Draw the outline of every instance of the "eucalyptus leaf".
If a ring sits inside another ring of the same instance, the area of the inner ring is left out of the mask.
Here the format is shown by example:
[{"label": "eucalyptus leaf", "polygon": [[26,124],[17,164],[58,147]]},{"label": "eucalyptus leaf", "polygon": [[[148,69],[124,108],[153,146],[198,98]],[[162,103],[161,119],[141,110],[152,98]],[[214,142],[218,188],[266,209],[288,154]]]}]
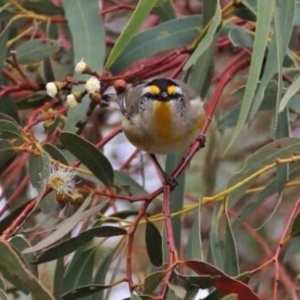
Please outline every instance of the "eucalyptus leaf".
[{"label": "eucalyptus leaf", "polygon": [[60,45],[58,41],[47,39],[33,39],[23,43],[14,50],[17,52],[17,58],[19,63],[22,64],[29,64],[41,61],[49,57],[59,51]]},{"label": "eucalyptus leaf", "polygon": [[106,68],[110,68],[116,60],[133,37],[154,6],[157,4],[157,0],[147,1],[149,0],[139,0],[139,1],[131,17],[123,31],[119,37],[116,43],[110,53],[105,65]]},{"label": "eucalyptus leaf", "polygon": [[101,181],[108,187],[112,187],[114,180],[114,173],[111,165],[107,158],[92,144],[86,140],[82,138],[77,135],[70,132],[62,132],[59,137],[59,139],[64,147],[68,150],[75,156]]}]

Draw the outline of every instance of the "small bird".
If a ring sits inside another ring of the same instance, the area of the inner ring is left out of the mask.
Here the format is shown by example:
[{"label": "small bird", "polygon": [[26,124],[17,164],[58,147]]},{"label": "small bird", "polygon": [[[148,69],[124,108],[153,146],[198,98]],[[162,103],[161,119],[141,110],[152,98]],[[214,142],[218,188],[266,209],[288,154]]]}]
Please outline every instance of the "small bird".
[{"label": "small bird", "polygon": [[193,141],[199,136],[204,144],[205,138],[199,134],[205,119],[205,113],[202,100],[195,91],[182,81],[168,78],[157,78],[150,81],[141,83],[134,86],[128,90],[123,98],[119,99],[120,109],[123,115],[122,122],[123,131],[130,142],[136,147],[149,153],[155,163],[161,172],[165,181],[173,190],[178,183],[175,178],[166,173],[162,168],[156,158],[155,154],[167,154],[186,150]]},{"label": "small bird", "polygon": [[151,154],[167,154],[186,150],[199,134],[205,119],[205,113],[202,100],[187,84],[179,80],[164,78],[157,78],[147,82],[143,82],[132,87],[128,90],[123,98],[119,100],[120,109],[123,114],[122,124],[123,130],[127,138],[134,146]]}]

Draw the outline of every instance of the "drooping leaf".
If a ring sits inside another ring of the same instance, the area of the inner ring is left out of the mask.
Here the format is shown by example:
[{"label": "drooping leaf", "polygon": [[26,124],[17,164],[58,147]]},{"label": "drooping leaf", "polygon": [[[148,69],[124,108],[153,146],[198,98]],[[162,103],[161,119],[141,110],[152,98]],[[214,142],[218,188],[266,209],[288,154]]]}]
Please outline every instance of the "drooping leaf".
[{"label": "drooping leaf", "polygon": [[157,267],[162,265],[163,261],[162,246],[162,238],[159,231],[158,230],[154,224],[148,220],[147,219],[146,225],[146,229],[145,236],[147,252],[150,260],[153,265],[157,266]]},{"label": "drooping leaf", "polygon": [[82,138],[77,135],[70,132],[62,132],[59,137],[59,139],[64,147],[68,150],[75,156],[101,181],[108,187],[112,187],[114,180],[114,173],[111,165],[107,158],[92,144],[86,140]]},{"label": "drooping leaf", "polygon": [[288,48],[289,41],[292,33],[293,27],[293,19],[295,3],[295,0],[288,0],[284,2],[280,1],[275,1],[274,13],[275,29],[275,33],[271,42],[268,48],[268,53],[264,67],[264,71],[260,81],[258,89],[254,98],[250,113],[250,119],[252,119],[256,114],[263,100],[264,95],[266,88],[268,84],[272,79],[277,72],[278,74],[278,88],[277,97],[279,92],[280,93],[282,73],[281,71],[283,59]]},{"label": "drooping leaf", "polygon": [[16,156],[16,154],[11,145],[7,140],[0,140],[0,175],[6,168],[6,167],[12,163]]},{"label": "drooping leaf", "polygon": [[234,202],[242,196],[245,191],[257,178],[257,176],[255,176],[255,172],[275,162],[279,158],[287,158],[300,152],[300,139],[296,138],[285,138],[273,142],[261,148],[247,158],[244,165],[229,181],[228,186],[232,186],[238,182],[240,182],[251,175],[252,177],[233,192],[229,196],[230,201]]},{"label": "drooping leaf", "polygon": [[41,250],[49,246],[54,243],[60,239],[72,230],[79,221],[97,212],[104,206],[106,202],[101,203],[89,209],[85,210],[89,205],[91,201],[91,197],[88,197],[75,213],[70,217],[61,222],[58,227],[54,232],[50,234],[44,239],[32,247],[24,250],[23,253],[28,253]]},{"label": "drooping leaf", "polygon": [[81,246],[86,244],[90,241],[95,237],[108,237],[122,235],[126,234],[126,230],[122,228],[111,226],[101,226],[95,227],[89,229],[82,232],[77,236],[63,241],[49,248],[42,252],[42,254],[37,257],[33,262],[38,264],[53,260],[57,258],[68,254],[74,251]]},{"label": "drooping leaf", "polygon": [[[16,235],[11,238],[10,241],[11,246],[13,246],[18,252],[22,252],[25,248],[31,247],[31,245],[28,240],[26,240],[24,236],[20,235]],[[25,254],[21,257],[23,258],[25,263],[26,263],[26,266],[32,273],[34,275],[38,278],[38,267],[30,263],[32,262],[34,256],[33,253],[27,253],[29,254]]]},{"label": "drooping leaf", "polygon": [[[93,283],[96,284],[105,284],[107,275],[108,275],[108,271],[115,258],[118,251],[118,247],[116,247],[111,251],[109,251],[106,255],[102,257],[102,260],[98,267],[98,268],[93,279]],[[103,299],[104,290],[100,290],[91,297],[92,299],[90,300],[94,300]]]},{"label": "drooping leaf", "polygon": [[[171,213],[177,212],[183,209],[184,194],[185,180],[185,172],[182,172],[178,179],[177,178],[178,186],[172,191],[170,201],[170,209]],[[180,216],[175,216],[171,218],[171,219],[175,244],[178,251],[180,251],[181,239],[181,220]],[[166,173],[171,174],[175,167],[182,157],[182,153],[174,153],[167,155],[166,164],[166,168],[165,166]],[[164,249],[164,253],[167,253],[168,249]],[[165,245],[165,242],[162,243]]]},{"label": "drooping leaf", "polygon": [[[105,30],[103,21],[99,9],[99,0],[63,0],[62,3],[67,21],[72,35],[72,47],[74,55],[71,59],[73,60],[73,64],[75,65],[84,58],[87,64],[100,73],[102,72],[106,52],[105,39]],[[64,129],[67,131],[76,132],[78,129],[77,124],[86,120],[86,116],[89,109],[90,101],[86,95],[78,106],[69,110],[68,113],[66,123]],[[83,87],[73,87],[72,91],[80,90]]]},{"label": "drooping leaf", "polygon": [[245,92],[242,101],[241,105],[241,109],[238,121],[228,145],[227,149],[229,149],[239,134],[242,127],[245,123],[248,117],[251,106],[253,102],[254,97],[262,66],[266,48],[267,44],[267,38],[269,33],[269,29],[271,21],[273,14],[274,4],[273,0],[268,0],[264,1],[257,1],[257,21],[256,25],[260,30],[256,31],[254,40],[253,49],[249,73]]},{"label": "drooping leaf", "polygon": [[147,1],[149,0],[139,0],[139,1],[130,19],[127,23],[126,26],[121,34],[118,39],[110,53],[105,65],[106,68],[110,68],[116,60],[133,37],[154,6],[157,4],[157,0]]},{"label": "drooping leaf", "polygon": [[162,281],[165,275],[166,275],[166,271],[158,271],[153,273],[152,273],[145,278],[144,285],[144,294],[149,294],[149,295],[153,294],[156,289]]},{"label": "drooping leaf", "polygon": [[228,275],[233,276],[237,276],[239,273],[239,266],[238,257],[235,240],[234,237],[233,232],[230,221],[227,211],[225,213],[225,221],[226,225],[225,230],[224,253],[224,258],[225,256],[224,263],[224,270]]},{"label": "drooping leaf", "polygon": [[50,294],[34,275],[27,269],[25,265],[22,261],[19,256],[11,247],[6,241],[0,239],[0,267],[2,275],[16,287],[25,293],[30,293],[36,297],[47,300],[55,300]]},{"label": "drooping leaf", "polygon": [[86,247],[82,247],[76,251],[74,256],[71,262],[66,271],[63,281],[63,287],[62,291],[64,294],[68,293],[74,289],[83,286],[91,284],[92,281],[93,269],[95,261],[96,247],[92,247],[88,244]]},{"label": "drooping leaf", "polygon": [[200,216],[201,209],[199,204],[199,207],[195,214],[195,215],[192,227],[190,231],[186,245],[185,254],[186,259],[196,259],[203,260],[203,253],[201,237],[201,214]]},{"label": "drooping leaf", "polygon": [[196,61],[200,58],[211,45],[213,42],[219,26],[222,20],[221,13],[221,8],[219,2],[218,2],[216,6],[216,10],[210,26],[207,32],[190,57],[186,63],[183,69],[186,71],[193,65],[194,65]]}]

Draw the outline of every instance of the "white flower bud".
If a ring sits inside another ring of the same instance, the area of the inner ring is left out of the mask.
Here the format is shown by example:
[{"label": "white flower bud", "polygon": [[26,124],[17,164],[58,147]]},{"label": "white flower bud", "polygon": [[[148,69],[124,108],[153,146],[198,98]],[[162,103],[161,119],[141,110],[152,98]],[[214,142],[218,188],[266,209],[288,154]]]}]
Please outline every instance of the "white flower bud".
[{"label": "white flower bud", "polygon": [[82,60],[78,63],[77,64],[75,68],[75,72],[82,74],[85,70],[87,68],[87,64]]},{"label": "white flower bud", "polygon": [[85,85],[85,87],[89,94],[92,94],[96,92],[99,92],[101,85],[99,79],[95,77],[92,77],[88,79]]},{"label": "white flower bud", "polygon": [[55,97],[57,95],[58,91],[58,89],[55,83],[54,82],[50,82],[46,84],[46,88],[47,94],[51,97]]},{"label": "white flower bud", "polygon": [[72,94],[68,94],[70,95],[67,95],[66,101],[69,107],[73,108],[77,106],[78,104],[78,103],[74,95]]}]

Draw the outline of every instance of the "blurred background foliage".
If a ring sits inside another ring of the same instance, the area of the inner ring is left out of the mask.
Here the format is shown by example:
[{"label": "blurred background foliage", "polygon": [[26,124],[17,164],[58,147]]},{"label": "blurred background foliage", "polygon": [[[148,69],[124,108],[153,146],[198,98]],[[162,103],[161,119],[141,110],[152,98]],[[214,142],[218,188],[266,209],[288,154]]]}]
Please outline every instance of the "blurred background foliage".
[{"label": "blurred background foliage", "polygon": [[[300,2],[295,0],[138,0],[0,0],[0,183],[1,191],[0,214],[0,299],[172,299],[300,299],[300,213],[300,191],[299,187],[300,155],[299,42]],[[147,154],[141,152],[128,143],[121,132],[119,108],[113,103],[107,104],[118,84],[131,84],[161,76],[184,79],[205,101],[207,123],[202,132],[206,134],[206,147],[197,152],[199,144],[184,156],[190,163],[186,168],[181,153],[159,158],[168,173],[178,177],[179,186],[169,195]],[[59,176],[68,176],[72,182],[70,194],[58,193],[52,180],[59,171]],[[91,74],[101,81],[100,94],[96,97],[85,93],[84,85]],[[65,97],[71,93],[81,95],[77,107],[69,107]],[[82,59],[91,69],[87,74],[76,74],[75,67]],[[48,82],[55,82],[59,92],[50,98],[45,88]],[[171,204],[171,217],[163,203]],[[172,231],[167,225],[171,219]]]}]

